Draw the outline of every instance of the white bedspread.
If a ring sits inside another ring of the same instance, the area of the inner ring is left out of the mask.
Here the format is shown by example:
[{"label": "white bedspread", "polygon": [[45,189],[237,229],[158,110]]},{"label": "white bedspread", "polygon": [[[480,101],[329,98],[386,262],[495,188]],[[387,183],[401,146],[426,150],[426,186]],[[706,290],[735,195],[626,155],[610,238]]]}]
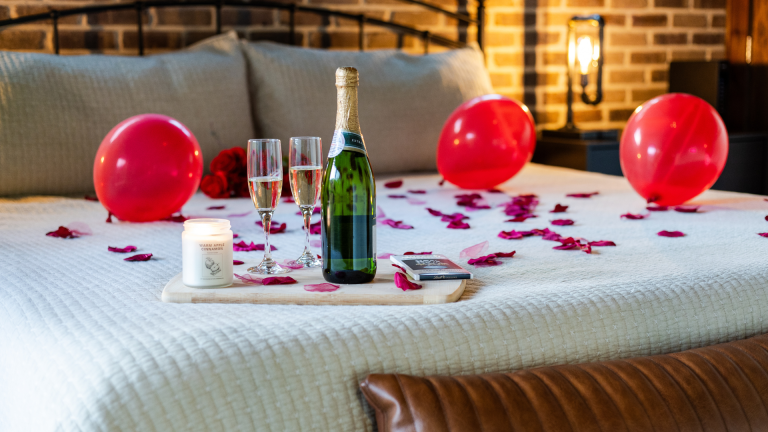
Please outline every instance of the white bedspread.
[{"label": "white bedspread", "polygon": [[[388,217],[414,225],[413,231],[378,227],[379,252],[434,251],[458,260],[461,249],[489,239],[490,251],[518,251],[500,267],[478,268],[461,301],[445,305],[385,307],[283,306],[220,304],[167,304],[160,301],[161,288],[180,270],[180,225],[168,222],[143,224],[104,223],[106,213],[99,204],[79,199],[40,198],[0,203],[0,431],[204,431],[371,430],[374,425],[356,385],[369,373],[470,374],[670,352],[748,337],[765,332],[768,240],[755,234],[768,230],[768,203],[758,196],[710,191],[697,199],[703,214],[655,213],[647,220],[621,220],[619,214],[642,211],[645,205],[622,178],[531,165],[503,188],[510,194],[533,193],[540,195],[539,218],[509,224],[499,208],[470,212],[470,230],[450,230],[423,209],[427,206],[448,212],[456,211],[453,186],[437,187],[438,176],[409,177],[401,190],[387,190],[380,179],[378,202]],[[495,236],[502,230],[548,227],[562,234],[616,242],[619,246],[598,248],[594,254],[551,250],[557,244],[537,237],[506,241]],[[273,235],[277,259],[297,257],[304,241],[296,205],[281,203],[275,219],[288,223],[288,233]],[[225,215],[253,209],[249,200],[214,201],[196,195],[183,211],[189,215]],[[45,233],[75,220],[89,223],[94,235],[70,240],[45,237]],[[255,224],[256,214],[232,219],[234,230],[247,241],[264,242]],[[107,252],[107,247],[131,245],[155,256],[150,262],[123,262],[124,255]],[[413,205],[386,195],[425,188],[427,205]],[[547,222],[562,216],[576,220],[574,227],[553,227]],[[665,238],[655,235],[660,230],[683,230],[685,238]],[[591,199],[566,198],[564,193],[601,191]],[[261,252],[235,253],[236,259],[260,260]],[[566,214],[548,214],[557,202],[571,206]],[[483,193],[493,205],[503,201],[505,195]],[[204,210],[214,204],[226,204],[226,210]]]}]

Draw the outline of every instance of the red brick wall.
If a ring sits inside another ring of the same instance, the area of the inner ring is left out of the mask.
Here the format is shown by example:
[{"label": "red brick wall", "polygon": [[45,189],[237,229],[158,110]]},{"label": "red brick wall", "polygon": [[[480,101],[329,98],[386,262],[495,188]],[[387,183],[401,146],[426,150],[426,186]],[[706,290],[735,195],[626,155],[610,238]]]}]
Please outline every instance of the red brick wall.
[{"label": "red brick wall", "polygon": [[[668,62],[680,59],[719,59],[724,57],[725,0],[487,0],[486,50],[488,66],[496,91],[526,102],[533,110],[540,128],[560,127],[565,121],[566,57],[565,52],[566,22],[571,15],[601,13],[606,19],[604,102],[594,108],[579,102],[575,105],[575,121],[584,128],[621,127],[638,104],[666,91]],[[137,53],[136,11],[119,11],[62,19],[60,26],[60,45],[63,55],[94,52],[131,55]],[[214,8],[162,8],[148,10],[142,19],[146,27],[145,46],[148,53],[178,49],[214,34]],[[453,20],[418,7],[391,0],[301,0],[306,4],[319,4],[353,13],[416,26],[420,29],[453,38],[458,34]],[[297,12],[297,41],[304,47],[328,47],[336,49],[358,49],[357,22],[333,17],[325,18]],[[222,17],[224,29],[235,29],[243,38],[288,42],[288,13],[270,10],[225,8]],[[0,31],[0,49],[51,52],[53,44],[50,23],[38,23]],[[34,1],[13,0],[0,3],[0,19],[97,3],[66,0]],[[395,47],[397,36],[387,30],[368,25],[364,42],[368,49]],[[423,49],[421,39],[405,37],[406,50],[420,53]],[[453,0],[431,0],[442,6],[455,9]],[[475,40],[475,34],[471,29],[468,39]]]}]

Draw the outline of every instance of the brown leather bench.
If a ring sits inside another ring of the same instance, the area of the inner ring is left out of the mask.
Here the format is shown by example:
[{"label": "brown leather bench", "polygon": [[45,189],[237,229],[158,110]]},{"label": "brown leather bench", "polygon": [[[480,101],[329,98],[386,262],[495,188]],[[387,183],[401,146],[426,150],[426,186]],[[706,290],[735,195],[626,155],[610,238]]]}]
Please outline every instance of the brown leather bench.
[{"label": "brown leather bench", "polygon": [[754,338],[671,354],[585,364],[552,366],[514,372],[452,377],[421,377],[393,374],[371,374],[361,385],[363,394],[375,409],[379,432],[410,431],[540,431],[545,432],[580,431],[627,432],[706,431],[768,431],[768,334]]}]

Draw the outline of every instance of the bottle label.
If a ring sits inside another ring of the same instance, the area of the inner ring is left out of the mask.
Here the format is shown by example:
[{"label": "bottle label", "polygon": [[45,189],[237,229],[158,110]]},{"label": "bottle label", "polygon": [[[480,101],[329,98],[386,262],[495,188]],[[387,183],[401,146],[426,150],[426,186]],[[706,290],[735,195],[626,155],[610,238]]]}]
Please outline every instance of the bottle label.
[{"label": "bottle label", "polygon": [[328,157],[329,158],[335,157],[344,150],[348,150],[366,153],[363,137],[356,133],[346,131],[336,130],[334,133],[329,152]]}]

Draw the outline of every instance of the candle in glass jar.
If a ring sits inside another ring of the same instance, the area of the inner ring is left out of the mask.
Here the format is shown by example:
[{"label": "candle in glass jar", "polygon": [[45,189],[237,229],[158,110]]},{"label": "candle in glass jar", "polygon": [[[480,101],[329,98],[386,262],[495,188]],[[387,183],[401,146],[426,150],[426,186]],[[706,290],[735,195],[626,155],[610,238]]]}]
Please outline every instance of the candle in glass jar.
[{"label": "candle in glass jar", "polygon": [[184,231],[182,235],[182,246],[183,282],[186,286],[198,288],[217,288],[229,286],[233,283],[233,234],[230,228],[230,222],[225,219],[191,219],[184,222]]}]

